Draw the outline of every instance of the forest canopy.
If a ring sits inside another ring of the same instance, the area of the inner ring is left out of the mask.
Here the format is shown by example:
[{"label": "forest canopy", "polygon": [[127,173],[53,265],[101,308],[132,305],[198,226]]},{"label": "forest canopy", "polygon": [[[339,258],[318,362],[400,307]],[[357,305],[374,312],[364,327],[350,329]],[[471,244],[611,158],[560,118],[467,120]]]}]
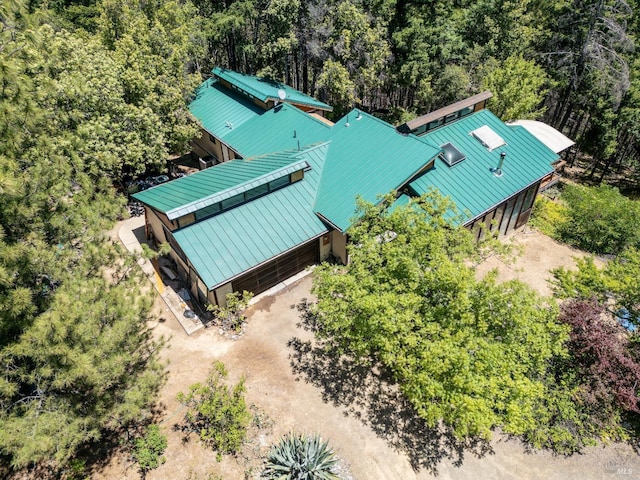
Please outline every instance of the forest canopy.
[{"label": "forest canopy", "polygon": [[79,451],[112,434],[117,435],[150,418],[154,398],[163,378],[163,367],[158,358],[159,343],[151,338],[147,325],[152,299],[143,289],[136,263],[108,238],[106,233],[124,214],[124,197],[116,192],[123,178],[164,166],[170,152],[183,151],[197,128],[187,112],[187,102],[200,79],[186,70],[188,37],[182,28],[190,17],[186,7],[162,2],[153,12],[132,4],[116,38],[109,34],[107,15],[100,13],[107,5],[93,5],[93,33],[72,23],[60,12],[38,10],[36,5],[3,1],[1,10],[0,49],[0,323],[0,470],[39,467],[62,470]]}]

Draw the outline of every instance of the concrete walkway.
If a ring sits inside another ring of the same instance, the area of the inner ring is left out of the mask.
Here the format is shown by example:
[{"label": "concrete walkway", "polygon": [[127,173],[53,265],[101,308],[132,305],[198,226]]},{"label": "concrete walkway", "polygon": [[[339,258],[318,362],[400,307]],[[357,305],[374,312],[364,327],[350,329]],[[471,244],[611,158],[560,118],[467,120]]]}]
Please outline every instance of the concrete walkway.
[{"label": "concrete walkway", "polygon": [[[145,274],[160,296],[164,301],[168,309],[173,313],[188,335],[190,335],[205,327],[199,317],[191,318],[187,318],[184,311],[191,310],[187,304],[170,285],[165,285],[159,272],[150,260],[143,258],[139,258],[138,263]],[[139,217],[132,217],[122,222],[118,230],[118,235],[121,241],[127,250],[133,253],[142,253],[141,243],[146,243],[145,234],[145,220],[143,215]]]}]

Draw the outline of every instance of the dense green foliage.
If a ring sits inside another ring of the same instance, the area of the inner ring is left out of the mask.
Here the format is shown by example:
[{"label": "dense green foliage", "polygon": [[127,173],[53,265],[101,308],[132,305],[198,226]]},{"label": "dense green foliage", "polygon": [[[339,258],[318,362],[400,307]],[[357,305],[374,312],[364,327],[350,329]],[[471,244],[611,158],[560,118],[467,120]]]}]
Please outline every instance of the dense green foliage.
[{"label": "dense green foliage", "polygon": [[[79,449],[146,420],[164,374],[157,355],[158,346],[145,326],[152,303],[133,258],[129,258],[104,235],[122,214],[124,200],[116,195],[115,185],[124,177],[163,165],[169,153],[183,148],[195,129],[186,112],[186,101],[198,79],[186,74],[187,42],[188,9],[180,17],[180,5],[158,2],[144,9],[137,3],[118,7],[131,16],[117,38],[107,39],[105,21],[86,22],[94,31],[79,30],[65,18],[18,1],[2,1],[0,13],[0,292],[0,467],[16,469],[46,464],[52,471],[64,467]],[[133,68],[146,68],[140,75],[151,76],[135,86]],[[98,3],[84,13],[96,16],[104,4]]]},{"label": "dense green foliage", "polygon": [[563,189],[561,198],[566,208],[565,212],[566,220],[557,226],[558,235],[561,240],[580,249],[597,254],[618,254],[627,247],[640,247],[640,202],[629,199],[621,194],[616,188],[605,185],[594,187],[571,185],[566,185]]},{"label": "dense green foliage", "polygon": [[187,431],[196,432],[202,440],[220,453],[236,453],[243,442],[246,435],[246,430],[252,418],[244,400],[245,387],[243,378],[231,388],[225,385],[224,381],[229,373],[221,362],[215,362],[211,371],[205,383],[198,383],[191,385],[187,393],[182,392],[178,393],[178,401],[185,405],[188,409],[185,415],[185,427]]},{"label": "dense green foliage", "polygon": [[434,427],[442,420],[460,437],[478,436],[489,437],[492,429],[499,426],[506,432],[523,435],[536,446],[551,446],[561,451],[572,451],[599,434],[589,426],[588,419],[573,400],[575,384],[558,366],[567,360],[568,328],[557,321],[557,308],[521,282],[513,281],[497,285],[493,274],[477,281],[473,264],[478,252],[468,230],[449,224],[450,205],[434,194],[405,208],[386,211],[384,206],[363,205],[363,218],[349,231],[351,263],[347,266],[324,265],[316,271],[314,292],[317,296],[318,334],[339,352],[363,363],[389,370],[418,414]]},{"label": "dense green foliage", "polygon": [[528,224],[546,235],[558,240],[560,240],[559,231],[560,226],[567,221],[566,212],[566,207],[560,202],[552,200],[545,195],[539,195],[535,200],[531,217]]},{"label": "dense green foliage", "polygon": [[21,335],[11,342],[5,341],[0,357],[4,373],[0,386],[2,412],[0,418],[0,449],[11,457],[12,465],[23,466],[33,462],[52,460],[61,464],[83,443],[100,438],[103,429],[119,430],[127,424],[144,418],[149,399],[154,397],[162,370],[155,357],[155,346],[141,324],[147,316],[149,304],[138,291],[139,276],[132,276],[113,285],[101,278],[101,271],[93,276],[81,280],[65,278],[45,311],[34,317]]},{"label": "dense green foliage", "polygon": [[594,299],[602,305],[606,305],[612,314],[625,309],[629,314],[629,320],[638,324],[640,317],[640,250],[630,247],[614,259],[606,263],[602,268],[598,268],[591,257],[577,259],[577,270],[558,269],[553,272],[555,278],[553,284],[555,293],[559,298],[566,299],[571,298],[585,300]]},{"label": "dense green foliage", "polygon": [[620,194],[617,188],[604,185],[594,187],[568,184],[563,186],[559,199],[552,200],[544,196],[540,196],[536,200],[533,211],[531,225],[557,240],[594,254],[618,255],[627,248],[638,248],[640,244],[640,201],[630,199]]},{"label": "dense green foliage", "polygon": [[144,435],[135,441],[134,450],[133,454],[138,464],[140,469],[143,473],[156,468],[167,461],[163,454],[167,446],[167,437],[161,433],[158,425],[152,424],[147,427]]},{"label": "dense green foliage", "polygon": [[503,119],[540,117],[578,141],[579,148],[594,156],[591,168],[602,178],[620,168],[637,167],[640,135],[640,91],[637,42],[639,26],[636,0],[542,0],[500,1],[486,0],[436,1],[396,0],[373,2],[358,0],[282,0],[264,3],[254,0],[233,0],[222,2],[193,1],[200,31],[191,33],[195,47],[193,65],[205,74],[214,65],[276,78],[334,105],[336,118],[355,105],[395,120],[423,114],[490,87],[495,95],[492,106]]},{"label": "dense green foliage", "polygon": [[332,469],[337,462],[334,453],[328,446],[328,442],[323,442],[319,436],[309,436],[290,433],[271,448],[267,458],[266,466],[262,474],[263,478],[275,480],[338,480],[337,476],[332,473]]},{"label": "dense green foliage", "polygon": [[[333,104],[336,117],[356,104],[393,120],[405,120],[487,88],[494,90],[493,108],[503,119],[540,117],[577,139],[581,148],[594,156],[591,173],[600,177],[637,164],[640,136],[640,87],[636,1],[608,0],[422,2],[411,0],[377,2],[324,0],[259,2],[255,0],[136,2],[132,0],[3,0],[0,4],[0,324],[0,465],[18,468],[44,462],[62,466],[82,446],[145,418],[162,377],[156,349],[145,328],[150,302],[139,289],[133,262],[105,240],[104,233],[122,213],[123,201],[115,191],[127,177],[162,168],[169,154],[182,153],[197,130],[185,107],[195,87],[214,65],[274,77]],[[353,233],[365,248],[390,250],[369,278],[363,263],[333,280],[327,269],[326,306],[346,323],[325,333],[343,335],[342,347],[363,358],[374,358],[390,367],[421,414],[430,419],[445,418],[460,433],[486,433],[493,424],[528,434],[535,444],[571,444],[570,428],[586,439],[591,434],[571,399],[572,378],[545,384],[546,372],[559,354],[564,330],[551,321],[554,311],[516,282],[499,289],[490,278],[476,283],[467,259],[475,254],[469,239],[456,230],[416,224],[422,232],[402,254],[400,242],[365,241],[366,228],[400,231],[401,211],[395,224],[377,228],[372,220]],[[576,246],[589,241],[591,250],[616,253],[637,242],[637,209],[604,188],[603,201],[589,197],[574,210],[578,229],[561,231]],[[608,271],[588,275],[599,297],[614,294],[616,303],[635,312],[638,288],[633,290],[637,253],[627,249]],[[330,296],[330,288],[349,289],[348,279],[359,284],[352,308]],[[494,314],[502,315],[512,334],[504,336]],[[528,351],[518,347],[524,337],[537,340]],[[389,281],[384,290],[375,290],[375,278]],[[464,405],[471,405],[469,417],[457,415]],[[365,343],[355,334],[363,330],[372,337]],[[396,356],[401,347],[412,355]],[[510,302],[523,304],[517,313]]]}]

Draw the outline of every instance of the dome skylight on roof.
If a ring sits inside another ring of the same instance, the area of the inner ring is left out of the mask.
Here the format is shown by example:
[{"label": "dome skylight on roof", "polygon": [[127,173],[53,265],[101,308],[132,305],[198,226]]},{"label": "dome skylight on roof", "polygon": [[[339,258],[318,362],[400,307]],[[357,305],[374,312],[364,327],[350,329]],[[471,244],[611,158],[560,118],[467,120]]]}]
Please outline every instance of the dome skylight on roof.
[{"label": "dome skylight on roof", "polygon": [[450,166],[452,166],[460,162],[467,157],[451,143],[447,143],[441,146],[442,151],[440,155],[441,159]]},{"label": "dome skylight on roof", "polygon": [[485,125],[477,129],[470,132],[470,134],[483,144],[490,152],[496,148],[497,148],[506,144],[506,142],[493,130],[489,126]]}]

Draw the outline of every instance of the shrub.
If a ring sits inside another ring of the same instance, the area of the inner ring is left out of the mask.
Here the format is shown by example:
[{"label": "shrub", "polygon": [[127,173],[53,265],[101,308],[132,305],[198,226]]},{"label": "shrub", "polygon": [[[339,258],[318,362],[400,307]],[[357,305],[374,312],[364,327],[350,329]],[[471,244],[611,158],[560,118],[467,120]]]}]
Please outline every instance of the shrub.
[{"label": "shrub", "polygon": [[310,437],[292,433],[282,438],[280,442],[272,447],[267,460],[267,465],[262,474],[263,478],[289,480],[332,480],[339,478],[331,472],[337,461],[334,452],[329,448],[327,442],[322,442],[321,438],[317,436]]},{"label": "shrub", "polygon": [[161,433],[158,425],[149,425],[146,431],[145,435],[135,441],[134,456],[139,465],[140,469],[143,473],[156,468],[167,461],[163,454],[167,446],[167,437]]},{"label": "shrub", "polygon": [[566,205],[567,221],[561,223],[558,229],[558,234],[562,240],[581,249],[598,254],[612,254],[616,255],[627,247],[640,245],[640,202],[629,199],[620,194],[617,188],[605,185],[594,187],[567,185],[563,190],[562,199]]},{"label": "shrub", "polygon": [[246,318],[243,314],[253,296],[252,292],[244,291],[240,294],[239,292],[233,292],[226,295],[226,306],[222,307],[218,305],[211,305],[207,308],[212,311],[220,326],[225,330],[230,330],[238,332],[242,329],[242,325]]},{"label": "shrub", "polygon": [[558,227],[566,221],[566,208],[560,203],[552,200],[544,196],[539,196],[535,201],[530,222],[530,225],[544,234],[556,239],[560,240],[558,231]]},{"label": "shrub", "polygon": [[243,443],[251,416],[244,399],[245,386],[243,378],[234,387],[228,387],[223,383],[229,373],[221,362],[216,361],[205,383],[198,383],[191,385],[187,394],[180,392],[177,397],[179,402],[188,407],[185,417],[186,430],[198,433],[200,439],[211,446],[220,453],[235,453]]}]

